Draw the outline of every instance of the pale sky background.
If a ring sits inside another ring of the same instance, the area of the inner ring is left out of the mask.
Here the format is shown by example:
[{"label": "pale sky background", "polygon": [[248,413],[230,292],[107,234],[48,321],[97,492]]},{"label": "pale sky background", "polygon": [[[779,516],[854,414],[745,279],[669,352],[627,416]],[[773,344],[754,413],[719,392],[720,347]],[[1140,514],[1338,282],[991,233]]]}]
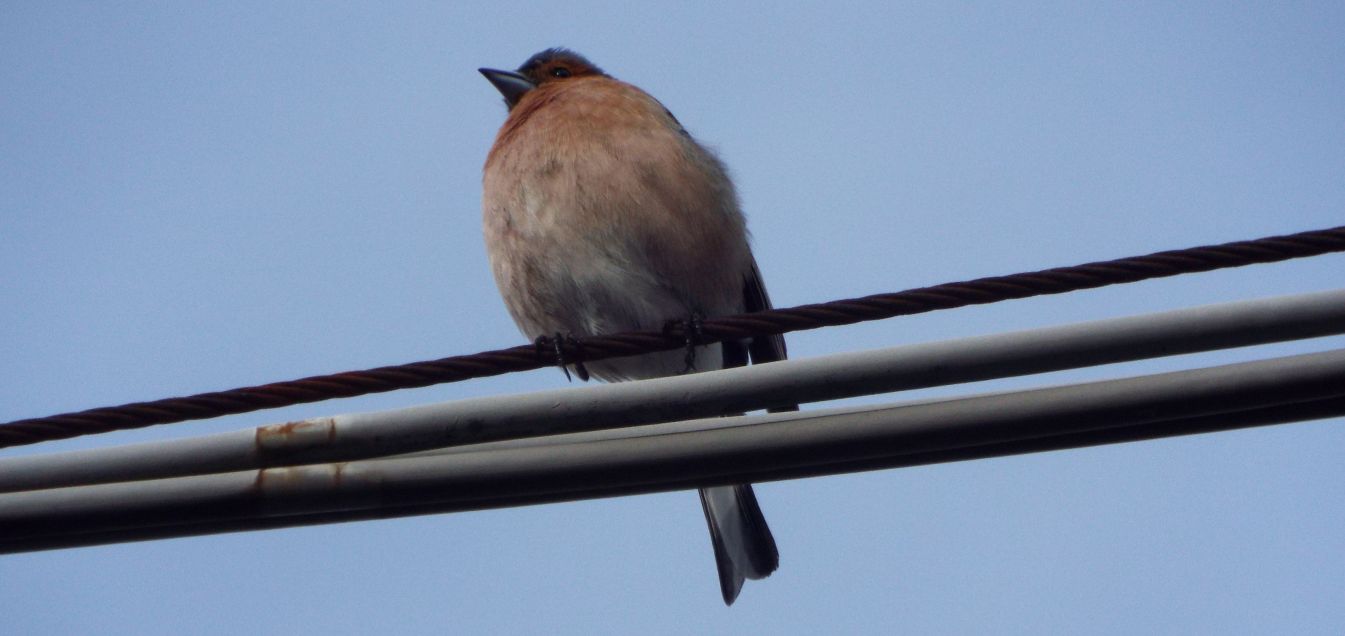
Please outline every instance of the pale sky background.
[{"label": "pale sky background", "polygon": [[[784,306],[1344,224],[1345,204],[1345,5],[1334,3],[953,4],[491,3],[449,5],[286,3],[7,3],[0,31],[0,421],[492,349],[521,343],[491,281],[480,237],[480,168],[505,109],[477,67],[513,68],[544,47],[568,45],[661,99],[696,136],[719,151],[737,180],[771,296]],[[466,633],[1338,633],[1345,628],[1345,424],[1337,420],[1066,452],[766,484],[757,491],[781,547],[781,569],[767,581],[749,583],[734,608],[722,606],[700,507],[693,492],[0,556],[0,630],[7,634]],[[1338,255],[791,335],[791,353],[805,357],[1342,286],[1345,258]],[[565,386],[559,371],[543,371],[3,451],[0,456],[191,436],[294,419]],[[1345,346],[1338,338],[867,399],[872,402],[1128,375]]]}]

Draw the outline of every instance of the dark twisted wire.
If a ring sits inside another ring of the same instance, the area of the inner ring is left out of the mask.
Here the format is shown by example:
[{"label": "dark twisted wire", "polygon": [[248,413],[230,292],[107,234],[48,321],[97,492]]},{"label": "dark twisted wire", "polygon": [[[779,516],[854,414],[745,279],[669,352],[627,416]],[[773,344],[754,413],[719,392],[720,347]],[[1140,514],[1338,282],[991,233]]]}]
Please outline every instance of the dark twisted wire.
[{"label": "dark twisted wire", "polygon": [[[257,386],[101,408],[0,424],[0,448],[252,411],[497,375],[559,364],[556,352],[567,361],[586,361],[682,348],[687,341],[682,328],[653,332],[629,332],[560,343],[559,349],[528,345],[434,360],[312,377]],[[1345,251],[1345,228],[1340,227],[1224,244],[1160,252],[1148,255],[952,283],[864,297],[704,320],[697,340],[703,343],[835,326],[944,309],[1088,289],[1110,285]]]}]

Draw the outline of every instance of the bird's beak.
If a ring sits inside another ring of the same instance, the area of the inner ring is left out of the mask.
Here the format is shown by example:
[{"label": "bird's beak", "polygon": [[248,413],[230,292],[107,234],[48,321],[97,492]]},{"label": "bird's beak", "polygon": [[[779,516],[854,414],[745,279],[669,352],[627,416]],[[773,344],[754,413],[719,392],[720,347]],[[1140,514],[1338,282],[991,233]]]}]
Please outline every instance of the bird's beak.
[{"label": "bird's beak", "polygon": [[537,87],[534,83],[521,74],[515,72],[484,68],[480,68],[479,72],[489,80],[502,95],[508,107],[512,109],[525,93]]}]

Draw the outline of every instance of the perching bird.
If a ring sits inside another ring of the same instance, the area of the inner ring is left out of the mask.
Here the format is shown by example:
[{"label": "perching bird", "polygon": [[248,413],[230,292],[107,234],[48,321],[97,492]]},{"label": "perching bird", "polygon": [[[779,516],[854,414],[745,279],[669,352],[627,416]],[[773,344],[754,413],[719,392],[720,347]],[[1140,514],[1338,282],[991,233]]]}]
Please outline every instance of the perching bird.
[{"label": "perching bird", "polygon": [[[536,53],[515,72],[482,68],[480,72],[499,90],[510,110],[485,163],[483,205],[485,241],[496,282],[513,319],[526,337],[581,337],[635,330],[659,330],[675,320],[692,325],[697,319],[770,309],[771,305],[748,243],[748,235],[735,190],[721,161],[695,141],[662,104],[641,89],[611,77],[577,53],[557,48]],[[726,605],[735,601],[744,580],[765,578],[778,567],[778,549],[749,484],[700,489]],[[618,381],[675,375],[688,371],[688,359],[698,371],[785,359],[785,341],[778,335],[697,347],[690,353],[675,351],[568,365],[579,377]]]}]

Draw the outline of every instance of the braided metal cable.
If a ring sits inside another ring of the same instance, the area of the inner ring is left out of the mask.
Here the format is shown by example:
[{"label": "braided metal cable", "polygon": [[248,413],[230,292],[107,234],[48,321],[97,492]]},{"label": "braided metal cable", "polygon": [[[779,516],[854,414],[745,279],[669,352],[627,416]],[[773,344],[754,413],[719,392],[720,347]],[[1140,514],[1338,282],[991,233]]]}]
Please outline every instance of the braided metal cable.
[{"label": "braided metal cable", "polygon": [[[434,360],[312,377],[243,388],[101,408],[0,424],[0,448],[245,412],[485,377],[561,364],[683,348],[688,340],[683,326],[656,332],[630,332],[578,340],[565,339],[553,346],[526,345]],[[705,320],[694,339],[703,343],[835,326],[951,308],[1088,289],[1110,285],[1345,251],[1344,226],[1288,235],[1155,253],[1147,255],[932,286],[885,294]]]}]

